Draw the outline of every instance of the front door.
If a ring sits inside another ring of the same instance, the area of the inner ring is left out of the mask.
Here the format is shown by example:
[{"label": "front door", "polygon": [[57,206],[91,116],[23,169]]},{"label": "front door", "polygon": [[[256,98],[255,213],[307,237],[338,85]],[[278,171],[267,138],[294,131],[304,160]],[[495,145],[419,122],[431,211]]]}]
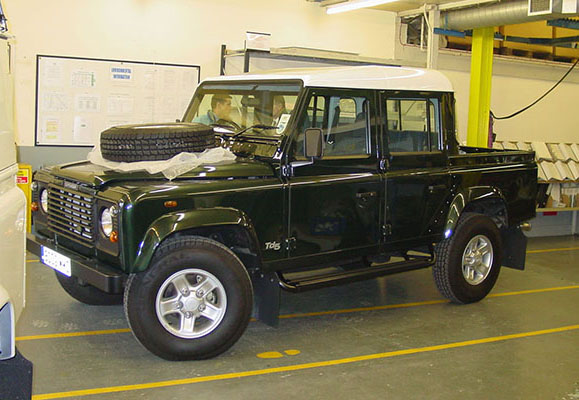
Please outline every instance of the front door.
[{"label": "front door", "polygon": [[388,238],[388,242],[410,242],[415,239],[436,235],[442,228],[445,216],[441,213],[445,201],[449,194],[450,182],[446,160],[447,156],[443,151],[441,129],[440,94],[430,92],[382,92],[380,100],[381,108],[386,117],[384,125],[385,143],[389,165],[386,175],[387,201],[386,222],[391,233]]},{"label": "front door", "polygon": [[[299,118],[288,160],[292,170],[289,180],[289,214],[288,235],[290,242],[290,258],[316,256],[329,261],[331,257],[340,258],[359,255],[360,251],[377,250],[381,239],[381,226],[384,192],[383,176],[378,167],[377,150],[377,125],[375,97],[373,91],[355,90],[317,89],[310,91],[306,100],[307,108]],[[322,128],[323,136],[323,155],[320,159],[309,160],[304,157],[303,139],[305,128]]]}]

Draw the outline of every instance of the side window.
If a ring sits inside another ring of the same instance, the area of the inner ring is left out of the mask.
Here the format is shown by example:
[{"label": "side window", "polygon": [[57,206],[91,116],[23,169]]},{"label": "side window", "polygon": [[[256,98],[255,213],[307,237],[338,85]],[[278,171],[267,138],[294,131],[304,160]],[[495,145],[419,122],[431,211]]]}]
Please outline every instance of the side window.
[{"label": "side window", "polygon": [[395,99],[391,98],[386,100],[388,139],[389,148],[390,152],[427,152],[439,150],[440,117],[439,116],[439,100],[435,98],[423,99]]},{"label": "side window", "polygon": [[327,158],[343,156],[367,156],[370,152],[368,119],[369,102],[366,97],[332,96],[314,95],[310,100],[306,114],[297,140],[298,144],[303,143],[303,136],[306,128],[321,128],[323,133],[323,158]]}]

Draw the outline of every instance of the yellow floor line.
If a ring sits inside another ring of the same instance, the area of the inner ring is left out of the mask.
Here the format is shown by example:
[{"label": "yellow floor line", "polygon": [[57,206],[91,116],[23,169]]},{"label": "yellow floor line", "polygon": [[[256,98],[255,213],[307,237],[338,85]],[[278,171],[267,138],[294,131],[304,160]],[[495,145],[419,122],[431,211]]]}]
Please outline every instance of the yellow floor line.
[{"label": "yellow floor line", "polygon": [[579,289],[579,285],[573,285],[569,286],[557,287],[538,289],[534,289],[519,291],[499,293],[494,294],[490,294],[486,297],[492,298],[493,297],[498,297],[511,296],[527,294],[541,293],[566,290]]},{"label": "yellow floor line", "polygon": [[572,247],[568,248],[561,248],[547,249],[529,250],[528,249],[527,254],[540,253],[554,252],[563,251],[568,251],[579,250],[579,247]]},{"label": "yellow floor line", "polygon": [[31,260],[26,260],[27,263],[34,262],[38,262],[41,260],[37,259],[29,259]]},{"label": "yellow floor line", "polygon": [[[344,309],[304,313],[286,314],[278,316],[281,319],[287,319],[308,317],[343,314],[368,311],[377,311],[381,310],[406,308],[449,303],[449,300],[433,300],[429,301],[415,302],[378,306]],[[24,336],[16,337],[16,341],[24,341],[63,338],[85,336],[124,333],[129,333],[131,329],[125,328],[120,329],[75,332],[50,334],[40,335]],[[579,285],[568,286],[526,290],[520,291],[491,294],[486,297],[490,298],[550,292],[577,289],[579,289]],[[254,318],[252,322],[256,321]]]},{"label": "yellow floor line", "polygon": [[[350,313],[368,311],[374,311],[392,309],[405,308],[448,303],[450,302],[447,300],[432,300],[430,301],[416,302],[399,304],[378,306],[344,309],[317,312],[280,315],[279,318],[284,319],[305,317],[329,315]],[[487,295],[488,298],[496,297],[500,297],[539,293],[558,291],[575,289],[579,289],[579,285],[574,285],[572,286],[555,287],[549,288],[524,290],[524,291],[507,292]]]},{"label": "yellow floor line", "polygon": [[433,300],[431,301],[416,302],[399,304],[365,307],[346,309],[323,311],[307,313],[301,313],[280,315],[279,318],[284,319],[318,316],[341,314],[368,311],[376,311],[380,310],[393,309],[415,307],[429,305],[449,303],[447,300]]},{"label": "yellow floor line", "polygon": [[45,400],[67,398],[77,396],[83,396],[141,390],[184,385],[206,382],[220,381],[279,373],[334,366],[415,354],[445,350],[498,342],[577,330],[579,329],[579,325],[570,325],[557,328],[526,332],[508,335],[498,336],[431,346],[386,352],[352,357],[318,362],[306,363],[279,367],[222,374],[200,377],[172,380],[149,383],[126,385],[53,393],[40,394],[31,396],[33,400]]},{"label": "yellow floor line", "polygon": [[130,328],[123,328],[121,329],[101,330],[91,331],[73,332],[63,333],[49,334],[28,336],[24,336],[16,337],[16,341],[25,341],[47,339],[63,338],[84,336],[101,335],[110,334],[125,333],[130,332]]}]

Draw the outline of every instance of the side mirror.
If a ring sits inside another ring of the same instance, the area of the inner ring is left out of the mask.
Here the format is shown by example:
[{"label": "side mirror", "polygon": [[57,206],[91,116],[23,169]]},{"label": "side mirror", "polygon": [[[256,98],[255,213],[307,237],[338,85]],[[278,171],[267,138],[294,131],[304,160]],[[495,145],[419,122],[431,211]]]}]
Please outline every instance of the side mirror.
[{"label": "side mirror", "polygon": [[304,151],[306,158],[319,158],[322,156],[323,148],[322,144],[323,142],[323,134],[321,128],[309,128],[305,130]]}]

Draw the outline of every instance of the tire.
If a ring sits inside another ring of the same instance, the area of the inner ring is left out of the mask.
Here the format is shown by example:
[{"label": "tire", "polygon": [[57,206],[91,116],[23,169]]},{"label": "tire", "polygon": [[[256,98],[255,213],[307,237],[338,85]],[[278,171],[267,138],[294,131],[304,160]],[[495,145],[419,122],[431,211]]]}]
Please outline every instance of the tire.
[{"label": "tire", "polygon": [[123,301],[123,294],[112,294],[104,292],[88,284],[80,284],[75,276],[68,277],[59,272],[55,271],[57,279],[63,289],[72,297],[82,303],[90,305],[120,305]]},{"label": "tire", "polygon": [[203,237],[184,237],[165,240],[157,250],[148,270],[130,276],[125,289],[125,315],[134,335],[143,346],[157,356],[169,360],[196,360],[214,357],[229,349],[240,337],[248,325],[253,305],[253,292],[250,278],[244,266],[234,253],[218,242]]},{"label": "tire", "polygon": [[435,283],[440,293],[454,303],[465,304],[480,301],[492,290],[500,272],[502,249],[501,236],[496,224],[489,218],[483,215],[474,213],[465,213],[460,218],[454,233],[451,237],[437,244],[435,248],[436,260],[432,270]]},{"label": "tire", "polygon": [[195,123],[177,123],[175,124],[153,125],[128,125],[113,127],[102,132],[100,140],[100,147],[103,158],[113,161],[124,162],[153,161],[169,159],[182,152],[201,152],[207,149],[217,147],[213,128],[203,124]]}]

